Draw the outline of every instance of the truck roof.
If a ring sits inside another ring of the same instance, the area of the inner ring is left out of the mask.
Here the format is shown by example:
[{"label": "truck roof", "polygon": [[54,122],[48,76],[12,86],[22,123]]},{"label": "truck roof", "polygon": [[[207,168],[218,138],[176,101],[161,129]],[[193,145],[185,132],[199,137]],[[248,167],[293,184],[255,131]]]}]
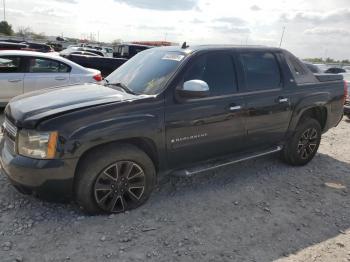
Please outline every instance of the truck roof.
[{"label": "truck roof", "polygon": [[154,46],[141,44],[131,43],[123,43],[116,45],[119,46],[128,46],[143,47],[152,48],[156,46]]},{"label": "truck roof", "polygon": [[190,46],[186,48],[182,48],[181,46],[156,47],[159,48],[170,51],[175,51],[187,53],[193,53],[191,52],[210,50],[225,50],[229,49],[236,50],[246,50],[267,51],[275,51],[282,50],[282,49],[274,47],[261,46],[255,45],[257,46],[251,45],[245,45],[247,46],[239,45],[193,45],[195,46]]}]

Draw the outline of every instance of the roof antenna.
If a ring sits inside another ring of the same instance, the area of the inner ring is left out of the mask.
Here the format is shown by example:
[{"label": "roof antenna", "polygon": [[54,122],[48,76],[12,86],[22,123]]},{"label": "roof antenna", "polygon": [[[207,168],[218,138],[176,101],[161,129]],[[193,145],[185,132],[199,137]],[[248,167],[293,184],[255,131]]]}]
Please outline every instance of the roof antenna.
[{"label": "roof antenna", "polygon": [[186,40],[182,45],[182,47],[180,48],[185,49],[189,47],[186,42]]}]

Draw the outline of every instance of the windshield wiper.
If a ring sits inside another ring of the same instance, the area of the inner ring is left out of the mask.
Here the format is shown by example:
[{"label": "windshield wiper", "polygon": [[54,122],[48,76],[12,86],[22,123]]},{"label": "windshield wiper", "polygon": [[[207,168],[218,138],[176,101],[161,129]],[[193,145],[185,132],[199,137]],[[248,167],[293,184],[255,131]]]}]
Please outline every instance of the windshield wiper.
[{"label": "windshield wiper", "polygon": [[106,85],[116,86],[122,89],[126,92],[134,95],[139,95],[133,91],[124,84],[120,82],[116,83],[111,83],[106,79],[105,79],[107,84]]}]

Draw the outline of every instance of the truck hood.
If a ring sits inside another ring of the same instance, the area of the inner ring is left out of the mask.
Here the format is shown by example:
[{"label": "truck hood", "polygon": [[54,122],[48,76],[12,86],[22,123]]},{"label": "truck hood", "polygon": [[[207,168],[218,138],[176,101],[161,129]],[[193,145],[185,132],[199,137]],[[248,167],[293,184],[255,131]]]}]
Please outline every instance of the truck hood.
[{"label": "truck hood", "polygon": [[24,128],[34,128],[40,120],[60,114],[98,105],[119,102],[130,101],[143,98],[146,96],[137,96],[105,86],[96,84],[82,84],[62,87],[50,88],[24,94],[12,99],[6,107],[5,111],[6,117],[12,121],[16,126]]}]

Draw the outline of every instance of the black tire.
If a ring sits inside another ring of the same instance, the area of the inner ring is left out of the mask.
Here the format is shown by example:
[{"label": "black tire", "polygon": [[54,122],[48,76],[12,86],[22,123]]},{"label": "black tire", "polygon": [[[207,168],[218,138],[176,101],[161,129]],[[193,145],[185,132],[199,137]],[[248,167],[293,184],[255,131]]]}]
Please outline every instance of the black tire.
[{"label": "black tire", "polygon": [[33,193],[32,190],[26,188],[18,185],[13,185],[13,186],[16,190],[22,194],[27,195],[31,195]]},{"label": "black tire", "polygon": [[311,161],[314,157],[320,145],[322,132],[320,124],[318,121],[312,118],[304,118],[299,123],[294,134],[287,143],[284,148],[281,154],[282,160],[291,165],[296,166],[301,166],[305,165]]},{"label": "black tire", "polygon": [[75,184],[75,198],[80,207],[89,214],[119,213],[139,207],[147,201],[151,194],[155,185],[156,175],[154,164],[147,154],[135,146],[122,144],[111,144],[100,148],[93,151],[86,156],[79,165],[76,175]]}]

